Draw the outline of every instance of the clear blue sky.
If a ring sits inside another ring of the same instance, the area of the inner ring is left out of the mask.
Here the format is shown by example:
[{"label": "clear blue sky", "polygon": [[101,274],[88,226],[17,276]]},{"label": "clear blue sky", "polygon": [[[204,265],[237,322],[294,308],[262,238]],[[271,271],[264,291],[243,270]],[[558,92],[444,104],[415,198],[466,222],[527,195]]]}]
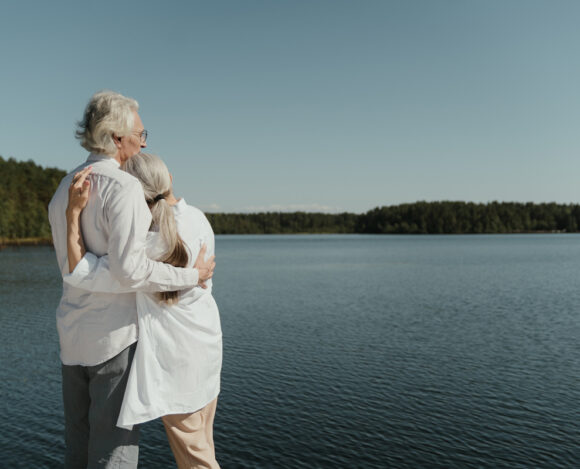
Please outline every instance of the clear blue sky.
[{"label": "clear blue sky", "polygon": [[148,150],[163,156],[174,176],[176,194],[202,209],[217,211],[283,210],[365,211],[377,206],[425,200],[580,202],[580,1],[489,0],[305,1],[294,0],[62,2],[4,0],[0,13],[0,155],[70,170],[87,156],[72,135],[88,99],[97,89],[112,89],[139,100],[141,117],[150,134]]}]

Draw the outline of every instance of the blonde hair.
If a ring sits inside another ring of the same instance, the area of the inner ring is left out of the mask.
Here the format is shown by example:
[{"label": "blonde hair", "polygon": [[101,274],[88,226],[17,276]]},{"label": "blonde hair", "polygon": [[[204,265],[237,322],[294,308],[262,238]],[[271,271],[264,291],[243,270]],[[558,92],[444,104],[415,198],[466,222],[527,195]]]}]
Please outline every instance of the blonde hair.
[{"label": "blonde hair", "polygon": [[[142,185],[146,201],[151,211],[152,217],[151,229],[159,232],[167,247],[166,253],[157,260],[179,267],[186,267],[189,260],[188,250],[178,233],[173,210],[165,198],[172,195],[171,178],[167,167],[159,157],[152,154],[140,153],[127,160],[124,164],[123,169],[138,179]],[[160,300],[170,304],[177,302],[179,296],[177,291],[161,292],[157,294]]]},{"label": "blonde hair", "polygon": [[112,91],[106,90],[95,93],[91,98],[86,106],[82,120],[78,122],[78,128],[75,135],[80,141],[81,146],[90,152],[105,154],[112,157],[118,152],[112,136],[124,137],[131,134],[134,124],[134,114],[139,108],[137,101]]}]

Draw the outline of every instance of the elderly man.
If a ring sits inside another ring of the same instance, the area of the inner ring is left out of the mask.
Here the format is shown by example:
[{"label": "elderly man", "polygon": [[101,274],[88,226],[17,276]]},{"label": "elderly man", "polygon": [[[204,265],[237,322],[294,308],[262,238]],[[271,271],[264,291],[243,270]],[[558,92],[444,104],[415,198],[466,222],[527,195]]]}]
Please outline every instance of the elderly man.
[{"label": "elderly man", "polygon": [[[145,238],[152,220],[139,181],[120,169],[120,165],[145,147],[147,135],[138,112],[138,102],[108,90],[94,95],[88,103],[76,134],[82,146],[90,152],[88,159],[62,180],[49,206],[49,216],[57,258],[62,274],[68,274],[66,209],[68,201],[68,190],[75,173],[88,166],[92,166],[90,198],[81,218],[81,229],[87,250],[99,256],[108,255],[110,270],[124,286],[151,291],[169,291],[190,288],[212,277],[213,259],[198,258],[193,269],[178,268],[148,259],[145,253]],[[135,293],[112,294],[92,293],[64,284],[62,298],[57,310],[57,325],[61,351],[66,450],[65,468],[137,468],[139,428],[130,431],[119,428],[116,424],[137,340],[137,321]]]}]

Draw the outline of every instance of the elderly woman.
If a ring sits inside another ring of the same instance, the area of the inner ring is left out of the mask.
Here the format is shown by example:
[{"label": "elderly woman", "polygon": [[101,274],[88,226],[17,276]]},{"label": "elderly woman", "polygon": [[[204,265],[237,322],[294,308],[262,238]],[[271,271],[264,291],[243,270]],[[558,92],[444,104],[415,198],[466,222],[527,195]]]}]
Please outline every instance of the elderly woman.
[{"label": "elderly woman", "polygon": [[[212,281],[208,280],[203,286],[179,292],[175,291],[158,293],[137,292],[139,339],[117,425],[128,429],[137,424],[162,416],[170,444],[180,469],[197,467],[218,468],[213,443],[213,423],[220,386],[220,375],[222,356],[222,341],[218,308],[212,296]],[[155,155],[139,154],[125,162],[123,169],[138,179],[143,187],[144,197],[151,211],[152,223],[147,239],[147,252],[150,257],[178,267],[189,267],[207,244],[207,255],[212,257],[214,250],[214,238],[211,226],[201,211],[174,197],[170,175],[164,163]],[[71,274],[65,276],[65,282],[77,288],[106,293],[119,293],[128,290],[110,274],[107,256],[98,257],[86,252],[78,222],[82,210],[87,203],[90,185],[88,177],[90,168],[79,173],[70,189],[68,255]]]}]

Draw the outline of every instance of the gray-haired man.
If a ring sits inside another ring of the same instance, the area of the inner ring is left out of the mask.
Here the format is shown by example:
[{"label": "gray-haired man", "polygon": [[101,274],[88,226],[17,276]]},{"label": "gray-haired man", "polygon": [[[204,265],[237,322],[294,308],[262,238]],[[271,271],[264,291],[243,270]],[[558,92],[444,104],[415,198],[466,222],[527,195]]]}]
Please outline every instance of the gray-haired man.
[{"label": "gray-haired man", "polygon": [[[68,190],[75,172],[92,165],[90,198],[80,220],[86,250],[99,256],[108,255],[111,272],[127,287],[151,291],[168,291],[188,288],[203,282],[212,276],[212,260],[196,262],[196,269],[182,269],[148,259],[145,253],[145,238],[152,220],[139,181],[120,169],[120,165],[145,147],[147,134],[140,119],[137,101],[113,92],[105,91],[94,95],[88,103],[77,133],[82,146],[91,153],[86,161],[63,179],[49,205],[49,216],[57,258],[63,276],[68,274],[66,209],[68,202]],[[93,293],[75,288],[64,283],[62,299],[57,310],[57,325],[61,351],[66,449],[65,468],[137,468],[139,428],[130,431],[118,428],[116,424],[137,340],[137,320],[135,293],[111,294]]]}]

